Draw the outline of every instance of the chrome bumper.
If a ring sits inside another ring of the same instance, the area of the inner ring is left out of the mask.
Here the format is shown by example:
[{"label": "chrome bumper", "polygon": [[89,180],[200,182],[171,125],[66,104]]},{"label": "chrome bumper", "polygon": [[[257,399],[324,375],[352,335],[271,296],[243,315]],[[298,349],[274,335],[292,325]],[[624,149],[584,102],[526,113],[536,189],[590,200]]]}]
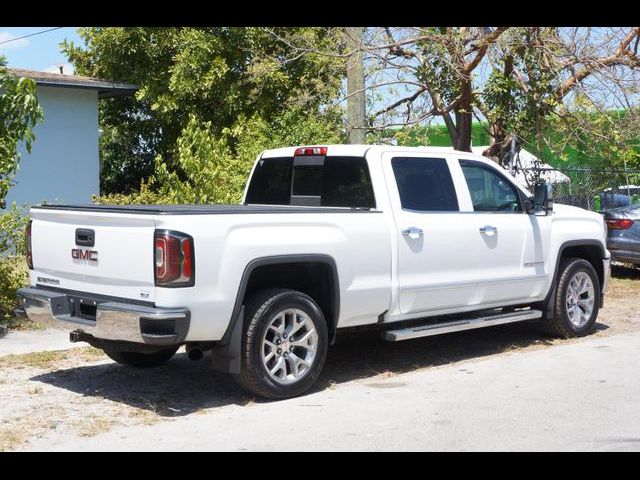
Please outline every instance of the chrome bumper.
[{"label": "chrome bumper", "polygon": [[[102,301],[91,296],[81,297],[75,292],[59,292],[36,287],[20,288],[17,293],[24,310],[29,318],[40,323],[59,325],[102,340],[131,342],[155,345],[175,345],[183,342],[188,331],[190,315],[187,308],[159,308],[118,301]],[[95,306],[95,320],[77,314],[76,304],[78,300]]]}]

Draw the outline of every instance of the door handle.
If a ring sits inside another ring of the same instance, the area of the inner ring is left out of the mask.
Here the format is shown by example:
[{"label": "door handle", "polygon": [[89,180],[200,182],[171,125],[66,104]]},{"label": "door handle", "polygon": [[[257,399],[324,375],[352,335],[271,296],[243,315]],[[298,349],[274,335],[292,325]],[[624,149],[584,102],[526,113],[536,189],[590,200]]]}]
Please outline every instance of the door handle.
[{"label": "door handle", "polygon": [[415,227],[409,227],[401,231],[403,235],[415,240],[415,239],[419,239],[423,234],[423,230],[419,228]]},{"label": "door handle", "polygon": [[497,228],[493,226],[489,225],[485,225],[479,229],[481,233],[490,236],[497,234]]}]

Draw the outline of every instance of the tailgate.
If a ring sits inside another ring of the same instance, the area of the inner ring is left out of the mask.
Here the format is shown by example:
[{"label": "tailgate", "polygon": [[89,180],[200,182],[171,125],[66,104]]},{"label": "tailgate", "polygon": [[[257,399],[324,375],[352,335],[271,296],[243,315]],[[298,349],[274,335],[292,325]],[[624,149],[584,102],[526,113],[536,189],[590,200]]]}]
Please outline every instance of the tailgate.
[{"label": "tailgate", "polygon": [[149,215],[46,209],[31,209],[32,231],[33,270],[31,274],[31,284],[109,296],[155,302],[154,265],[154,242],[155,220]]}]

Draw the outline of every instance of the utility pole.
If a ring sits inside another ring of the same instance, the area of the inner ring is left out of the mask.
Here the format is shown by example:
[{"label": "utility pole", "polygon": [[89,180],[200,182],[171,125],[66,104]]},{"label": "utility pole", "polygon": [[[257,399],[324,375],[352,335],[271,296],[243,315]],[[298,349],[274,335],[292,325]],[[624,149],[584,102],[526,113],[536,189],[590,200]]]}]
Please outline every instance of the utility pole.
[{"label": "utility pole", "polygon": [[347,70],[347,113],[348,135],[350,144],[364,144],[366,135],[365,117],[366,117],[364,68],[362,47],[363,41],[364,27],[345,27],[347,50],[353,53],[348,56],[346,64]]}]

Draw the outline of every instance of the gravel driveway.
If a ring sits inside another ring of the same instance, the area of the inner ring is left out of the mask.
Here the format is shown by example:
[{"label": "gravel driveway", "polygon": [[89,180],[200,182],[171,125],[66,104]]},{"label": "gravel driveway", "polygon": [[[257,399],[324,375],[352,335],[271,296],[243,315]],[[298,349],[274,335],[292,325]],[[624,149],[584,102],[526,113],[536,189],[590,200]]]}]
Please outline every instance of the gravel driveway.
[{"label": "gravel driveway", "polygon": [[[417,450],[556,449],[640,449],[640,416],[636,362],[628,362],[640,354],[640,272],[617,268],[595,334],[585,338],[562,341],[543,336],[534,322],[395,343],[384,343],[374,334],[344,335],[331,350],[321,381],[310,395],[280,402],[263,402],[249,397],[228,376],[211,372],[207,360],[191,363],[182,351],[164,367],[137,371],[114,363],[99,351],[87,346],[65,350],[43,351],[56,343],[56,332],[19,332],[0,339],[0,450],[135,450],[139,449],[234,450],[267,450],[289,436],[288,425],[305,425],[311,429],[297,449]],[[309,420],[297,424],[295,418],[303,416]]]}]

